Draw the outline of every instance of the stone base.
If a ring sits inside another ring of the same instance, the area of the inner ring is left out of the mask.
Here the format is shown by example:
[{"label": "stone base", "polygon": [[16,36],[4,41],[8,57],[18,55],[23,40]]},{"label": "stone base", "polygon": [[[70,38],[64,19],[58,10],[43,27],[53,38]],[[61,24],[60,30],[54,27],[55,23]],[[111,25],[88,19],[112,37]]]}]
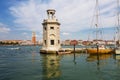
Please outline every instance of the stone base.
[{"label": "stone base", "polygon": [[[42,54],[58,54],[58,51],[56,50],[47,50],[41,49],[40,52]],[[86,49],[84,48],[76,48],[75,51],[75,53],[86,53]],[[67,51],[71,51],[69,52],[74,53],[73,48],[62,48],[59,50]]]},{"label": "stone base", "polygon": [[57,51],[47,50],[40,50],[40,53],[43,54],[57,54]]}]

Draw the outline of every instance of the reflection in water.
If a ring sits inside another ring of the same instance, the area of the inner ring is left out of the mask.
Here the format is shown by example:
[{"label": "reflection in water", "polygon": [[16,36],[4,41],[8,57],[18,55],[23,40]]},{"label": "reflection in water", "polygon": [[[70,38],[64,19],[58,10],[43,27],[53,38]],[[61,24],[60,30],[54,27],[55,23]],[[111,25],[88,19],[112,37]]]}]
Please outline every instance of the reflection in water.
[{"label": "reflection in water", "polygon": [[[87,56],[87,60],[88,62],[92,62],[96,61],[98,71],[99,69],[100,71],[100,67],[108,63],[104,60],[110,59],[109,58],[113,55],[109,54],[95,54],[97,55],[93,54],[95,55],[89,54],[88,58]],[[103,60],[105,61],[100,61]]]},{"label": "reflection in water", "polygon": [[35,62],[36,50],[36,46],[33,46],[32,50],[31,54],[32,52],[32,62],[34,63]]},{"label": "reflection in water", "polygon": [[101,54],[97,55],[96,53],[96,55],[92,55],[90,54],[87,58],[88,63],[89,62],[92,62],[98,60],[105,60],[111,57],[113,55],[109,54]]},{"label": "reflection in water", "polygon": [[113,58],[116,60],[120,60],[120,55],[113,55]]},{"label": "reflection in water", "polygon": [[120,55],[114,55],[114,58],[116,61],[117,66],[120,67]]},{"label": "reflection in water", "polygon": [[32,61],[34,64],[35,60],[35,51],[33,51],[32,54]]},{"label": "reflection in water", "polygon": [[[74,56],[73,54],[65,55],[43,55],[41,54],[40,56],[39,51],[40,47],[28,46],[18,46],[22,49],[18,50],[9,50],[8,48],[14,46],[0,46],[0,80],[119,80],[120,78],[120,57],[119,55],[115,55],[115,57],[113,60],[113,54],[112,56],[109,54],[103,55],[99,55],[99,59],[97,61],[97,56],[95,55],[91,55],[83,53],[79,54],[76,53],[75,56],[75,62],[77,62],[76,66],[73,62],[74,58]],[[35,63],[32,63],[32,59],[33,61]],[[102,64],[104,65],[102,66],[101,66]],[[106,63],[104,64],[102,63]],[[101,70],[98,70],[99,69]]]},{"label": "reflection in water", "polygon": [[42,64],[43,64],[42,68],[43,66],[43,72],[42,72],[44,76],[43,75],[43,80],[54,79],[55,78],[59,78],[61,74],[60,67],[60,61],[59,63],[60,59],[60,56],[56,55],[42,55],[43,59],[42,62],[43,60]]},{"label": "reflection in water", "polygon": [[74,60],[73,61],[75,65],[76,63],[76,59],[75,50],[74,53]]}]

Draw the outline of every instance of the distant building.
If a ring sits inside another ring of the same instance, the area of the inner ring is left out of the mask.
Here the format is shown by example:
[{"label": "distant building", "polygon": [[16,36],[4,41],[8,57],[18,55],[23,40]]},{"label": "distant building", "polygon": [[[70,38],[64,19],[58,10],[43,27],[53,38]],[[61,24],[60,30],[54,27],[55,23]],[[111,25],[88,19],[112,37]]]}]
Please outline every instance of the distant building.
[{"label": "distant building", "polygon": [[69,40],[62,41],[62,43],[60,44],[65,45],[70,45],[71,40],[67,39]]},{"label": "distant building", "polygon": [[108,45],[115,45],[115,41],[113,40],[108,40],[104,42]]},{"label": "distant building", "polygon": [[32,41],[30,40],[23,40],[20,45],[33,45]]},{"label": "distant building", "polygon": [[1,41],[0,41],[2,44],[11,45],[16,45],[21,44],[22,40],[3,40]]},{"label": "distant building", "polygon": [[97,44],[95,43],[101,44],[105,44],[105,41],[103,40],[93,40],[93,44]]},{"label": "distant building", "polygon": [[38,45],[43,45],[43,40],[39,40],[38,43]]},{"label": "distant building", "polygon": [[78,40],[78,45],[84,45],[82,44],[83,40]]},{"label": "distant building", "polygon": [[93,43],[90,41],[82,41],[83,46],[84,45],[89,45]]}]

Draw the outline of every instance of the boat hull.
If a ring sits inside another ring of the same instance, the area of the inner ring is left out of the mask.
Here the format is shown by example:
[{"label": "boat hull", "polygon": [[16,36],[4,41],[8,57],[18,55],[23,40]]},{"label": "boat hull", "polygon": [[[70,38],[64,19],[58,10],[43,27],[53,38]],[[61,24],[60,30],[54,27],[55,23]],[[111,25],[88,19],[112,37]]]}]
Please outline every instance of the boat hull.
[{"label": "boat hull", "polygon": [[119,54],[120,56],[120,49],[116,49],[115,52],[115,54]]},{"label": "boat hull", "polygon": [[87,53],[93,54],[97,54],[97,53],[101,54],[112,53],[114,51],[111,49],[99,49],[97,52],[97,49],[94,49],[90,48],[92,49],[87,49]]},{"label": "boat hull", "polygon": [[71,51],[59,51],[56,53],[61,54],[71,54]]}]

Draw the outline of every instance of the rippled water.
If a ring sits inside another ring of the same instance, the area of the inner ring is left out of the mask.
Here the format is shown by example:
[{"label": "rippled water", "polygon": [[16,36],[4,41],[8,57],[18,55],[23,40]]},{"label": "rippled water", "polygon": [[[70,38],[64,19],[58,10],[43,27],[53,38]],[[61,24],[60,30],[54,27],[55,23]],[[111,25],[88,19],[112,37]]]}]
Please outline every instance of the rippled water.
[{"label": "rippled water", "polygon": [[[39,53],[39,51],[41,47],[39,46],[0,46],[0,80],[120,80],[120,57],[119,55],[115,56],[113,54],[105,55],[99,55],[99,59],[96,55],[89,55],[85,53],[77,54],[76,55],[75,60],[73,54],[69,55],[43,55]],[[18,47],[21,49],[16,49],[16,47]]]}]

